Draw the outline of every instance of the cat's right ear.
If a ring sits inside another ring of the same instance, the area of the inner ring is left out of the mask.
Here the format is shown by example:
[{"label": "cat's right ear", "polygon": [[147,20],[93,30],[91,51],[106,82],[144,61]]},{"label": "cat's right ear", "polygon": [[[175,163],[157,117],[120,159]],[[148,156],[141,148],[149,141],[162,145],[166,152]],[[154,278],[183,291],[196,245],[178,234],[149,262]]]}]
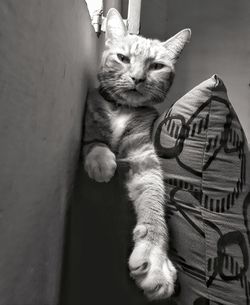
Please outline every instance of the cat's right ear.
[{"label": "cat's right ear", "polygon": [[127,34],[127,30],[122,18],[120,14],[116,9],[112,8],[108,11],[106,19],[106,40],[114,40],[122,38],[126,36]]}]

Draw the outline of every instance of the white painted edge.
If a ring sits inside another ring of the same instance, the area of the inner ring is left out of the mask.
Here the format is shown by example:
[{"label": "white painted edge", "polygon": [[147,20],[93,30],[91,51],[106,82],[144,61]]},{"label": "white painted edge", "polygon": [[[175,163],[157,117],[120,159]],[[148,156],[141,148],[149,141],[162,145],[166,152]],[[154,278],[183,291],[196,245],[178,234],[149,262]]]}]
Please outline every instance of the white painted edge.
[{"label": "white painted edge", "polygon": [[128,31],[129,33],[138,35],[139,34],[140,26],[140,22],[141,4],[141,0],[129,0],[128,7]]}]

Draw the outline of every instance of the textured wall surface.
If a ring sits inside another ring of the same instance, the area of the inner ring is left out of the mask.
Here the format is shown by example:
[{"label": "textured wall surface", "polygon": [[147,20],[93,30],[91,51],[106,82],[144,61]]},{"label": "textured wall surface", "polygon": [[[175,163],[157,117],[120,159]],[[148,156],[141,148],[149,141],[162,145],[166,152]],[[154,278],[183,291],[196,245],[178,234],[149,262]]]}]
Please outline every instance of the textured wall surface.
[{"label": "textured wall surface", "polygon": [[57,304],[62,254],[62,246],[67,198],[74,175],[80,144],[83,108],[88,86],[88,79],[95,75],[96,59],[96,37],[91,27],[85,3],[79,0],[40,0],[36,1],[26,0],[21,1],[4,0],[0,1],[0,169],[0,246],[0,304],[9,305]]},{"label": "textured wall surface", "polygon": [[211,1],[189,0],[171,0],[167,1],[159,0],[144,0],[142,7],[141,33],[147,37],[156,37],[164,40],[177,32],[183,28],[188,27],[192,28],[192,37],[190,43],[183,52],[177,66],[176,78],[173,86],[165,105],[160,108],[163,109],[171,104],[196,85],[216,73],[222,78],[228,89],[229,97],[240,119],[247,136],[250,143],[250,85],[250,22],[249,18],[250,12],[250,2],[247,0],[236,1],[232,0]]}]

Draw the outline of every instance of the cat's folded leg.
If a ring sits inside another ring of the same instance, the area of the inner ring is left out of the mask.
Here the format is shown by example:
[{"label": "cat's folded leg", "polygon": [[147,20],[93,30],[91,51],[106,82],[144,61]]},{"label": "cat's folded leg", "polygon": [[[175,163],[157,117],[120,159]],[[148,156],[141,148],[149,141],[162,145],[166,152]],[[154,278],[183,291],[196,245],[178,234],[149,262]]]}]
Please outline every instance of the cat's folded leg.
[{"label": "cat's folded leg", "polygon": [[147,296],[151,299],[159,299],[166,298],[172,295],[174,291],[174,285],[177,275],[176,270],[172,263],[169,259],[167,254],[168,242],[168,232],[164,216],[164,185],[162,173],[159,160],[155,152],[152,144],[146,144],[137,151],[134,151],[129,154],[130,165],[131,169],[129,173],[129,177],[127,183],[127,187],[129,192],[129,196],[133,203],[137,218],[137,224],[133,232],[134,244],[134,248],[129,259],[129,266],[131,275],[135,280],[140,288],[142,288]]},{"label": "cat's folded leg", "polygon": [[89,152],[85,153],[84,162],[84,167],[88,174],[90,178],[91,178],[98,182],[109,182],[110,180],[113,176],[116,170],[117,165],[116,164],[116,159],[115,154],[111,151],[107,145],[100,143],[96,143],[90,147],[85,146],[84,149],[89,150],[87,151]]}]

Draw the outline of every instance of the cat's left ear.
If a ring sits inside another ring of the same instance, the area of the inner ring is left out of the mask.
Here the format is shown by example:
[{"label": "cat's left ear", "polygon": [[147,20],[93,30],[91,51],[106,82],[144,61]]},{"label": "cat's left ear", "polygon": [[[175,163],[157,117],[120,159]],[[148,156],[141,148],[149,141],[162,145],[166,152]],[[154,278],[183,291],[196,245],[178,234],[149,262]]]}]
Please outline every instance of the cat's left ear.
[{"label": "cat's left ear", "polygon": [[185,44],[189,42],[191,37],[191,30],[189,29],[184,29],[163,43],[164,47],[167,49],[170,59],[174,61],[174,63],[175,63],[183,49],[185,45]]},{"label": "cat's left ear", "polygon": [[112,39],[117,39],[125,37],[127,34],[127,30],[124,23],[122,18],[120,14],[116,9],[112,8],[108,11],[107,15],[106,24],[106,40],[109,39],[114,40]]}]

